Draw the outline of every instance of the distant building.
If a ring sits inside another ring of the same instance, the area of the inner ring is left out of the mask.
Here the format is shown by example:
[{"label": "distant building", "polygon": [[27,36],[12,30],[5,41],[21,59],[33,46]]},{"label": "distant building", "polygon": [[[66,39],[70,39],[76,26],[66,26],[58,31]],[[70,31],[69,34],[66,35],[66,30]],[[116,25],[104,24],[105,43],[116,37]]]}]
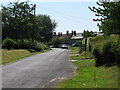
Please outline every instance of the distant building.
[{"label": "distant building", "polygon": [[[68,44],[72,44],[77,42],[78,41],[83,39],[82,33],[77,33],[76,31],[72,31],[70,34],[69,31],[66,31],[66,34],[62,34],[62,32],[59,32],[57,35],[55,31],[53,37],[54,38],[58,38],[64,41],[67,40],[69,41],[66,41],[70,43]],[[103,35],[103,33],[99,32],[92,32],[94,33],[94,37],[97,36]]]},{"label": "distant building", "polygon": [[66,31],[66,34],[63,34],[59,32],[57,35],[55,31],[53,37],[53,38],[66,39],[77,39],[78,40],[83,39],[82,33],[76,33],[76,31],[72,31],[70,34],[69,31]]},{"label": "distant building", "polygon": [[75,40],[79,40],[83,39],[82,33],[76,33],[76,35],[74,35],[70,38],[73,40],[74,39]]},{"label": "distant building", "polygon": [[74,35],[71,33],[68,32],[70,31],[66,31],[66,34],[61,34],[59,37],[59,39],[63,39],[61,40],[65,39],[69,39]]},{"label": "distant building", "polygon": [[[65,44],[66,42],[70,44],[72,44],[79,40],[82,40],[83,38],[82,33],[76,33],[76,31],[72,31],[70,34],[69,31],[66,31],[66,34],[63,34],[59,32],[57,35],[55,31],[54,34],[53,38],[58,38],[64,41]],[[66,40],[66,41],[65,42],[65,40]]]},{"label": "distant building", "polygon": [[94,34],[94,36],[100,36],[104,34],[101,32],[93,32]]}]

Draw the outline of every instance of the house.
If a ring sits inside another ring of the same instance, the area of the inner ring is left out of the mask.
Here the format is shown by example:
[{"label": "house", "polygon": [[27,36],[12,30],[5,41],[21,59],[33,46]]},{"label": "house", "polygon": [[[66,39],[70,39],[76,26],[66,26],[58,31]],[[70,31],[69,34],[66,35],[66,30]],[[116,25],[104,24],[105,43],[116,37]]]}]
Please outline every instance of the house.
[{"label": "house", "polygon": [[94,34],[94,36],[100,36],[104,34],[101,32],[93,32]]},{"label": "house", "polygon": [[62,43],[72,44],[79,40],[82,40],[83,38],[82,33],[76,33],[76,31],[72,31],[70,34],[69,31],[66,31],[66,34],[63,34],[59,32],[57,36],[55,31],[54,34],[53,38],[58,38],[62,40],[64,42]]},{"label": "house", "polygon": [[61,34],[59,37],[59,39],[63,40],[67,39],[71,39],[71,38],[73,35],[73,33],[69,33],[69,31],[66,31],[66,34]]},{"label": "house", "polygon": [[71,37],[71,42],[72,44],[77,42],[78,41],[82,40],[83,38],[82,33],[77,33]]},{"label": "house", "polygon": [[[66,34],[62,34],[62,32],[59,32],[57,35],[56,32],[54,32],[53,37],[54,38],[58,38],[62,40],[64,44],[65,43],[72,45],[72,44],[77,42],[78,41],[82,40],[83,38],[82,33],[77,33],[76,31],[72,31],[70,34],[69,31],[66,31]],[[95,36],[98,36],[103,35],[103,33],[99,32],[93,32],[95,38]]]}]

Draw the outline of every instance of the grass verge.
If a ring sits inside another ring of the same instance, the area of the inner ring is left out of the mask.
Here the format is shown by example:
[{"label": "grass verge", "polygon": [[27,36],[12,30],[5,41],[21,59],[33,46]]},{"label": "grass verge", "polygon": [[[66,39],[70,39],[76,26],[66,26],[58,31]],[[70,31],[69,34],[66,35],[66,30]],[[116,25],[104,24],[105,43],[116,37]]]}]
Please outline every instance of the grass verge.
[{"label": "grass verge", "polygon": [[32,50],[20,49],[13,49],[9,50],[5,49],[2,49],[2,64],[4,64],[12,62],[17,60],[20,59],[30,56],[41,53],[49,51],[51,49],[40,51],[41,52],[36,52]]},{"label": "grass verge", "polygon": [[107,68],[103,67],[98,67],[98,68],[94,66],[95,61],[93,60],[95,59],[90,59],[92,60],[84,60],[73,62],[74,65],[77,66],[77,75],[72,77],[72,78],[58,83],[56,86],[58,88],[118,88],[118,68],[116,66]]},{"label": "grass verge", "polygon": [[79,50],[78,52],[79,48],[80,47],[69,47],[69,50],[70,48],[72,52],[70,53],[73,54],[78,54]]},{"label": "grass verge", "polygon": [[[72,62],[77,68],[76,72],[77,74],[77,75],[72,77],[71,79],[65,80],[61,82],[57,83],[58,84],[54,87],[57,88],[118,88],[118,69],[119,71],[118,67],[115,66],[107,68],[103,67],[95,67],[95,61],[94,59],[91,59],[87,60],[81,60],[73,62]],[[83,53],[77,56],[70,56],[70,59],[75,60],[73,59],[89,58],[91,57],[91,54],[87,52],[83,52]],[[79,48],[73,47],[71,48],[69,49],[71,49],[73,53],[78,54],[77,51],[78,51],[77,49]]]},{"label": "grass verge", "polygon": [[73,60],[80,59],[89,58],[93,58],[93,55],[89,52],[84,52],[86,51],[83,52],[79,55],[73,56],[75,55],[69,57],[71,58],[69,59]]}]

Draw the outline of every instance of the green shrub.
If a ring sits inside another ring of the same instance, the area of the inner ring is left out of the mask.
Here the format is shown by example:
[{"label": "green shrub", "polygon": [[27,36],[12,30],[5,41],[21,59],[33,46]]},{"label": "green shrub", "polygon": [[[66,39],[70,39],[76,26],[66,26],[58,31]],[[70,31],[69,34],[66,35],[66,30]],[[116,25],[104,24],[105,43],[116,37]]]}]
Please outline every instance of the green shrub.
[{"label": "green shrub", "polygon": [[13,48],[16,42],[13,40],[9,38],[8,38],[4,40],[3,43],[3,48],[7,48],[9,50]]},{"label": "green shrub", "polygon": [[40,42],[28,40],[29,39],[25,39],[23,40],[18,40],[15,46],[16,49],[34,49],[35,51],[39,51],[43,50],[48,49],[48,46]]},{"label": "green shrub", "polygon": [[62,45],[62,41],[60,39],[56,38],[55,37],[52,41],[52,43],[54,46],[55,47],[59,47],[60,45],[61,43]]},{"label": "green shrub", "polygon": [[44,50],[49,48],[44,44],[40,42],[38,44],[37,42],[33,48],[35,51],[39,51]]},{"label": "green shrub", "polygon": [[116,65],[118,61],[117,59],[118,55],[118,53],[119,53],[117,49],[118,49],[118,44],[115,42],[109,42],[105,44],[103,48],[103,57],[105,58],[103,58],[105,62],[105,66],[109,66]]},{"label": "green shrub", "polygon": [[16,49],[32,49],[30,48],[34,47],[35,42],[33,42],[30,40],[25,39],[23,40],[18,40],[15,46]]},{"label": "green shrub", "polygon": [[119,65],[120,61],[120,49],[118,43],[116,42],[110,41],[112,42],[107,42],[102,46],[102,50],[98,49],[100,48],[95,48],[93,51],[94,56],[96,60],[96,64],[94,64],[98,67],[99,66],[103,66],[103,65],[107,67],[109,67],[115,65]]},{"label": "green shrub", "polygon": [[76,42],[76,46],[77,45],[81,47],[82,45],[82,41],[80,40]]},{"label": "green shrub", "polygon": [[106,39],[106,36],[105,38],[102,34],[101,36],[94,37],[90,37],[90,42],[97,42],[98,40],[98,42]]},{"label": "green shrub", "polygon": [[120,66],[120,46],[119,42],[120,38],[119,38],[120,36],[118,35],[113,35],[106,37],[100,36],[96,37],[92,37],[89,42],[91,46],[91,51],[94,55],[94,56],[96,59],[96,66],[101,66],[103,65],[107,67],[114,65],[116,65]]},{"label": "green shrub", "polygon": [[35,43],[29,40],[24,40],[23,45],[26,49],[30,49],[34,44]]},{"label": "green shrub", "polygon": [[97,67],[105,65],[104,64],[104,62],[103,57],[101,52],[100,54],[100,52],[96,47],[93,51],[93,53],[95,60],[95,66]]}]

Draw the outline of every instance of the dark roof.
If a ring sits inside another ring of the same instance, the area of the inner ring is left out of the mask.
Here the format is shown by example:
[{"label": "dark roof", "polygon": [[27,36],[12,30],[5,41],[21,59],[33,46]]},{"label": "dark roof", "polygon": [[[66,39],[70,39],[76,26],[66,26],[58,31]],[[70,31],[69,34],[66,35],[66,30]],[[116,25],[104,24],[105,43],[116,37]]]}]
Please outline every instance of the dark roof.
[{"label": "dark roof", "polygon": [[76,35],[74,35],[70,38],[73,39],[82,39],[83,38],[82,33],[76,33]]},{"label": "dark roof", "polygon": [[68,33],[70,34],[64,34],[59,37],[59,39],[71,39],[72,35],[72,33]]},{"label": "dark roof", "polygon": [[55,35],[55,36],[52,37],[54,38],[59,38],[59,35]]}]

